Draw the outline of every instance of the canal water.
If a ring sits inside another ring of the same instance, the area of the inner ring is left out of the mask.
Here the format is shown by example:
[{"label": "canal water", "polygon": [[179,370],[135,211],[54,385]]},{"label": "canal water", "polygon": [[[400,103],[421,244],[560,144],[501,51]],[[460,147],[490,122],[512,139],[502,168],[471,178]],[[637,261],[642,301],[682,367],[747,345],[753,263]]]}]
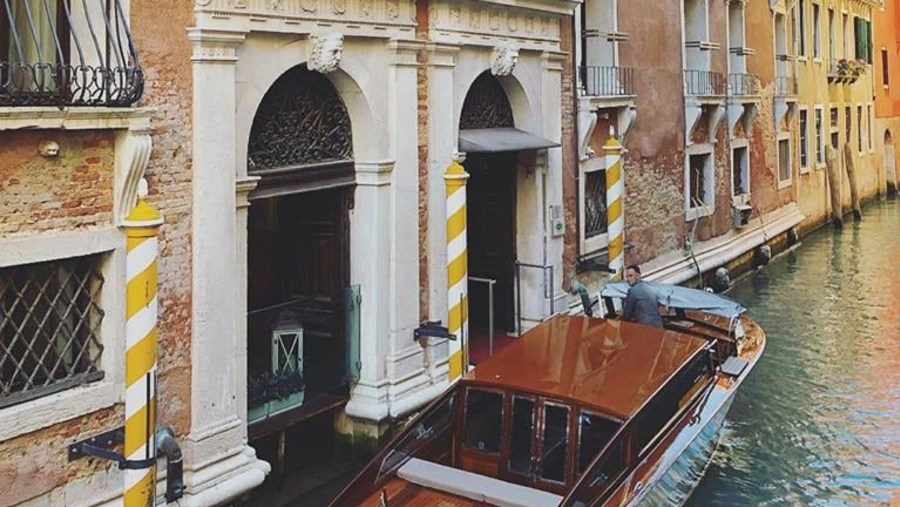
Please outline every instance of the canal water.
[{"label": "canal water", "polygon": [[764,356],[737,395],[712,463],[688,502],[687,506],[815,506],[900,505],[900,201],[888,200],[866,207],[862,222],[855,224],[850,219],[841,231],[824,228],[803,239],[801,245],[735,285],[729,295],[744,304],[767,332],[768,342]]}]

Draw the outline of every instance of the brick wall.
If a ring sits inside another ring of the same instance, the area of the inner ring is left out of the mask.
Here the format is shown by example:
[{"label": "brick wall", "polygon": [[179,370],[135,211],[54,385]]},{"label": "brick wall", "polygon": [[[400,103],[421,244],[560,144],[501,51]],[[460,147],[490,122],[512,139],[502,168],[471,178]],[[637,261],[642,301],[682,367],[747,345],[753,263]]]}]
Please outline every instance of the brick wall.
[{"label": "brick wall", "polygon": [[[114,151],[114,138],[112,133],[104,131],[89,131],[69,132],[57,130],[42,131],[4,132],[0,136],[0,207],[0,237],[20,236],[42,232],[70,230],[111,223],[112,215]],[[61,148],[56,158],[45,158],[39,154],[38,148],[41,143],[50,140],[57,142]]]},{"label": "brick wall", "polygon": [[[418,66],[417,71],[418,135],[418,208],[419,240],[419,316],[421,321],[429,317],[429,313],[428,220],[428,195],[429,155],[428,90],[429,86],[428,75],[428,52],[420,51],[417,57]],[[419,1],[417,5],[417,38],[424,40],[428,37],[428,1]]]},{"label": "brick wall", "polygon": [[189,431],[190,418],[191,356],[191,203],[192,196],[191,153],[192,70],[190,62],[192,50],[184,29],[194,24],[191,3],[177,0],[159,0],[154,2],[132,2],[132,30],[145,74],[146,86],[141,105],[154,108],[151,158],[146,173],[150,191],[150,200],[160,209],[165,221],[161,230],[159,272],[159,418],[160,423],[172,425],[180,435]]}]

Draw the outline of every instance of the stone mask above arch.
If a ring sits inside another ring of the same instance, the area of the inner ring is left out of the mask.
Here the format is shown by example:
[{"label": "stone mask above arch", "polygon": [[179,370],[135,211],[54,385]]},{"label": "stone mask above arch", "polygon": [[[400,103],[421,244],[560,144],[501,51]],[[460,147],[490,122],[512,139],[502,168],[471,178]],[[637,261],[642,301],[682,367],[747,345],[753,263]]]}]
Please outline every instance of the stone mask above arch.
[{"label": "stone mask above arch", "polygon": [[327,74],[335,71],[339,67],[343,52],[343,42],[344,38],[342,34],[337,32],[331,32],[320,34],[310,34],[310,40],[312,47],[307,65],[309,69],[323,74]]},{"label": "stone mask above arch", "polygon": [[495,46],[492,52],[491,61],[491,73],[495,76],[508,76],[512,74],[518,61],[519,53],[519,47],[508,41],[504,41]]}]

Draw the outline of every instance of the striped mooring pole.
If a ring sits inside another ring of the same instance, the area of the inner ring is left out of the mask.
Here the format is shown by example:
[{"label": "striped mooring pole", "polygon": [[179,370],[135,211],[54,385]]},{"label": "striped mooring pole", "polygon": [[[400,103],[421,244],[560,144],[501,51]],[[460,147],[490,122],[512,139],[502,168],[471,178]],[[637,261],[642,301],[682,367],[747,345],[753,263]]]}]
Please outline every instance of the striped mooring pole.
[{"label": "striped mooring pole", "polygon": [[467,255],[467,239],[466,185],[469,175],[455,158],[445,171],[447,208],[448,296],[448,331],[458,338],[449,342],[449,377],[451,382],[460,377],[465,372],[468,362],[468,344],[466,343],[468,327],[468,300],[467,296],[468,280]]},{"label": "striped mooring pole", "polygon": [[147,194],[146,181],[142,179],[139,184],[138,202],[123,222],[127,240],[126,272],[127,276],[126,309],[126,377],[124,454],[127,461],[147,461],[147,467],[125,470],[124,507],[145,507],[154,505],[156,480],[156,444],[155,440],[156,416],[157,330],[158,301],[157,296],[157,276],[158,236],[159,228],[163,222],[158,211],[144,200]]},{"label": "striped mooring pole", "polygon": [[609,138],[603,146],[606,162],[607,209],[609,248],[609,268],[613,282],[623,280],[624,272],[624,218],[623,214],[624,200],[624,181],[622,168],[623,164],[622,160],[623,148],[614,135],[614,130],[611,126]]}]

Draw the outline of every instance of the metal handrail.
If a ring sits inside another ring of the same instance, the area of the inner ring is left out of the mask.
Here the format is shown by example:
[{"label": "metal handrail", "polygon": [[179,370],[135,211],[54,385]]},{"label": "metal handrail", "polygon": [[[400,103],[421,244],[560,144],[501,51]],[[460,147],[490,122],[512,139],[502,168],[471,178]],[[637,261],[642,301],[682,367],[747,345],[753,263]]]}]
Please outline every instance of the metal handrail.
[{"label": "metal handrail", "polygon": [[0,0],[0,45],[4,50],[0,56],[0,106],[130,106],[139,100],[143,93],[144,77],[121,1],[92,2],[85,0],[60,1],[52,10],[49,2],[15,2]]},{"label": "metal handrail", "polygon": [[489,334],[489,357],[493,355],[494,325],[494,288],[498,280],[474,277],[468,277],[469,282],[483,283],[488,285],[488,298]]},{"label": "metal handrail", "polygon": [[684,71],[685,93],[690,96],[708,96],[725,95],[727,85],[725,75],[721,73],[705,70],[698,70],[688,69]]},{"label": "metal handrail", "polygon": [[[544,298],[550,298],[550,313],[552,316],[555,312],[555,308],[553,295],[554,279],[554,275],[553,266],[547,265],[524,263],[518,261],[515,263],[516,273],[517,332],[520,336],[522,333],[522,321],[525,320],[522,316],[521,279],[521,269],[524,268],[538,269],[542,270],[542,274],[544,291]],[[547,283],[547,273],[549,270],[549,287]],[[538,323],[543,319],[538,319]]]},{"label": "metal handrail", "polygon": [[759,79],[755,74],[741,73],[733,73],[729,75],[729,85],[731,94],[737,96],[743,96],[758,95],[760,86],[759,83]]},{"label": "metal handrail", "polygon": [[790,76],[776,76],[775,81],[775,96],[789,96],[798,94],[797,87],[797,82],[795,78]]},{"label": "metal handrail", "polygon": [[582,91],[587,96],[604,96],[617,97],[634,95],[634,69],[629,67],[609,66],[582,66],[578,68]]}]

